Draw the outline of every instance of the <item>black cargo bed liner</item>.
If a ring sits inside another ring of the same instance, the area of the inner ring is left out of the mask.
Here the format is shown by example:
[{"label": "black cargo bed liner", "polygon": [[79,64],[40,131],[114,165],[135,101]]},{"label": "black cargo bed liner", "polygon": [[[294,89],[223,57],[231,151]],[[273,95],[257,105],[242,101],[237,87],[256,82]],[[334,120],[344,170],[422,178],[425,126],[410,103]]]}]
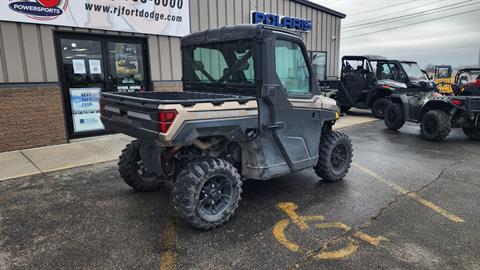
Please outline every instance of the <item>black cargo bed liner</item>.
[{"label": "black cargo bed liner", "polygon": [[115,93],[102,93],[102,96],[107,99],[111,98],[122,102],[122,100],[139,102],[145,104],[154,104],[158,105],[163,104],[180,104],[186,106],[192,106],[198,103],[211,103],[215,105],[219,105],[228,101],[237,101],[242,104],[255,99],[253,96],[243,96],[226,94],[222,94],[188,91],[180,91],[176,92],[141,92],[123,93],[119,92]]}]

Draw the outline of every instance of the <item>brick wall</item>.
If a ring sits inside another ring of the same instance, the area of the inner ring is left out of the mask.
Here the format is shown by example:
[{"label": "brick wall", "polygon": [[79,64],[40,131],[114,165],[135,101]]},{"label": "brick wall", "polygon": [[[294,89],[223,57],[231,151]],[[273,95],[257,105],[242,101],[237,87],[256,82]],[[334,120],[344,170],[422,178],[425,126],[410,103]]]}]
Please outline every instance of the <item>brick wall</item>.
[{"label": "brick wall", "polygon": [[50,145],[65,143],[67,142],[62,103],[61,91],[58,85],[53,84],[37,85],[33,86],[27,85],[17,86],[13,85],[8,87],[0,85],[0,152]]},{"label": "brick wall", "polygon": [[158,92],[175,91],[181,91],[183,90],[183,86],[181,81],[154,81],[153,84],[153,90]]}]

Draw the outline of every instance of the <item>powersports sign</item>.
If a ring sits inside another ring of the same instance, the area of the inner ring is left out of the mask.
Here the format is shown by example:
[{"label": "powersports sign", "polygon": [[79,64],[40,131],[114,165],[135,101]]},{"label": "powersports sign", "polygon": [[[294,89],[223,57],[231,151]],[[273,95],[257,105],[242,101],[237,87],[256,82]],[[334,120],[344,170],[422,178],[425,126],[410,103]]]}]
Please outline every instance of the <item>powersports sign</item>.
[{"label": "powersports sign", "polygon": [[120,31],[149,34],[176,36],[183,36],[190,33],[189,10],[189,0],[0,0],[0,20],[74,27]]}]

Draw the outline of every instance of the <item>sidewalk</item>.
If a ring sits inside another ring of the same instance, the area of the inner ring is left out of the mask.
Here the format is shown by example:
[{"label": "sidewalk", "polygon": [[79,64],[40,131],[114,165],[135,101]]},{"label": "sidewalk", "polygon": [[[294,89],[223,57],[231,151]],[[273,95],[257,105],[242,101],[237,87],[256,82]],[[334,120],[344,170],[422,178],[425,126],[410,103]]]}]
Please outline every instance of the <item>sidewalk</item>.
[{"label": "sidewalk", "polygon": [[[15,151],[0,153],[0,181],[15,178],[31,175],[61,170],[109,161],[116,160],[120,154],[122,149],[133,139],[131,137],[121,134],[116,134],[99,137],[77,140],[67,144],[58,145]],[[338,129],[360,124],[376,121],[378,119],[363,114],[354,112],[357,115],[350,115],[343,117],[335,124],[334,129]]]},{"label": "sidewalk", "polygon": [[109,161],[117,159],[125,145],[129,143],[133,138],[122,134],[115,134],[94,138],[75,140],[70,143],[8,152],[0,153],[0,181],[8,179],[65,169]]}]

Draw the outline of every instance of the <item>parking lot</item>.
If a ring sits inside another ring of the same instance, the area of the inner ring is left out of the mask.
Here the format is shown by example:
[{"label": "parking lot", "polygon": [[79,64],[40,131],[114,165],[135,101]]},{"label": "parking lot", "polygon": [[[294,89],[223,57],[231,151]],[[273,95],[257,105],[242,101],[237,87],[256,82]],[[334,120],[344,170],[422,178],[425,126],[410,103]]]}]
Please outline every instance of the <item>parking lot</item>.
[{"label": "parking lot", "polygon": [[115,162],[110,162],[0,182],[0,269],[26,268],[31,269],[130,269],[134,268],[155,269],[288,269],[480,269],[480,197],[480,144],[467,139],[460,130],[455,130],[447,140],[441,143],[431,143],[420,138],[418,125],[408,124],[397,133],[387,130],[381,121],[341,129],[351,137],[354,147],[354,162],[345,180],[337,183],[323,183],[310,169],[268,181],[245,181],[241,204],[233,218],[226,225],[211,231],[196,230],[176,219],[171,208],[168,188],[149,193],[135,193],[120,180]]}]

